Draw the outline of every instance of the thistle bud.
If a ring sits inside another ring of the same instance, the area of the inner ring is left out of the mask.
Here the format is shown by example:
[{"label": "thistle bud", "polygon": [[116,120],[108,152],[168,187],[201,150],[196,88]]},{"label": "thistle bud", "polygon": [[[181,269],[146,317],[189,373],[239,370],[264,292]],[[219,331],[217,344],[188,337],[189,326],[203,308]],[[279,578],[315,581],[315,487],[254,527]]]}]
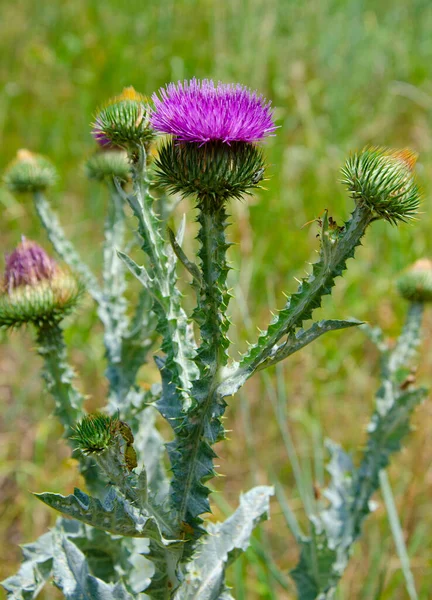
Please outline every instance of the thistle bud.
[{"label": "thistle bud", "polygon": [[107,150],[105,151],[97,152],[87,160],[85,167],[87,175],[90,179],[101,181],[115,177],[122,181],[128,181],[130,174],[130,165],[128,161],[126,152],[122,150]]},{"label": "thistle bud", "polygon": [[117,417],[112,417],[99,413],[92,413],[83,418],[75,427],[75,434],[72,438],[77,442],[78,447],[84,455],[100,454],[115,446],[117,442],[118,428],[119,421]]},{"label": "thistle bud", "polygon": [[136,92],[132,86],[124,89],[121,95],[109,100],[107,104],[101,109],[97,113],[92,130],[92,135],[100,146],[106,147],[111,145],[125,147],[134,146],[138,144],[145,144],[151,141],[154,137],[154,132],[150,125],[150,108],[147,99],[142,95]]},{"label": "thistle bud", "polygon": [[204,198],[217,205],[231,197],[238,198],[258,186],[264,175],[264,161],[262,152],[256,144],[275,131],[270,103],[260,95],[239,84],[215,84],[210,80],[194,80],[170,84],[153,97],[155,108],[150,121],[156,131],[172,135],[172,140],[163,146],[155,164],[157,175],[161,184],[184,196],[196,194],[200,201]]},{"label": "thistle bud", "polygon": [[17,327],[25,323],[44,324],[56,324],[65,317],[76,305],[83,290],[82,286],[72,274],[58,266],[37,243],[24,239],[21,243],[6,259],[6,265],[0,297],[0,328]]},{"label": "thistle bud", "polygon": [[[86,416],[75,427],[75,435],[71,438],[76,441],[79,448],[83,454],[88,455],[106,455],[110,449],[112,457],[117,459],[124,468],[131,472],[137,465],[137,457],[136,452],[133,446],[134,437],[129,426],[117,417],[112,417],[99,413],[94,413]],[[109,463],[105,462],[103,464],[106,468]],[[115,465],[111,462],[111,468]]]},{"label": "thistle bud", "polygon": [[58,178],[56,169],[48,159],[40,155],[31,153],[30,151],[23,149],[18,151],[17,156],[7,169],[4,175],[4,182],[9,189],[13,192],[19,193],[43,191],[54,184]]},{"label": "thistle bud", "polygon": [[400,221],[407,221],[415,216],[420,202],[420,192],[414,179],[413,172],[417,158],[416,154],[407,149],[401,150],[391,150],[383,148],[367,148],[359,153],[352,155],[347,161],[342,170],[344,177],[343,182],[347,187],[353,199],[359,204],[365,205],[379,218],[383,218],[394,224]]},{"label": "thistle bud", "polygon": [[432,302],[432,261],[428,259],[424,258],[415,262],[415,263],[402,273],[397,282],[397,287],[400,294],[403,298],[412,302]]}]

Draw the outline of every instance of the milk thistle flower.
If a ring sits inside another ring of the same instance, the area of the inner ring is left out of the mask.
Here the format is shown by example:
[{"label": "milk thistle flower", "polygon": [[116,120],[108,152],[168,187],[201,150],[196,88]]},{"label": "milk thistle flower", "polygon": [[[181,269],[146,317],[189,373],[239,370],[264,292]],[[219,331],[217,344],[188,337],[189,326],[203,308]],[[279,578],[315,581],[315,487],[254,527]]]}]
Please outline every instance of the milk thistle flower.
[{"label": "milk thistle flower", "polygon": [[123,90],[122,94],[109,100],[107,104],[97,112],[92,129],[92,134],[97,143],[103,148],[114,146],[129,147],[148,143],[154,138],[154,133],[150,125],[150,108],[147,100],[144,95],[137,93],[133,87],[128,87]]},{"label": "milk thistle flower", "polygon": [[275,132],[271,105],[260,95],[239,84],[215,84],[212,80],[193,80],[184,82],[172,83],[153,96],[154,108],[151,118],[152,127],[157,131],[174,137],[163,146],[156,164],[157,174],[161,183],[174,192],[178,192],[184,196],[195,194],[200,198],[206,197],[224,202],[228,197],[240,197],[259,184],[264,175],[264,161],[262,153],[256,144]]},{"label": "milk thistle flower", "polygon": [[55,168],[49,160],[43,156],[31,152],[25,149],[21,149],[14,160],[7,169],[4,176],[4,181],[7,187],[13,192],[19,193],[44,191],[47,188],[52,186],[57,181],[57,172]]},{"label": "milk thistle flower", "polygon": [[401,274],[397,282],[397,287],[400,294],[403,298],[412,302],[432,302],[432,261],[426,258],[423,258],[418,260]]},{"label": "milk thistle flower", "polygon": [[394,150],[378,147],[376,148],[367,148],[349,158],[342,170],[344,176],[343,180],[355,201],[368,207],[379,218],[383,218],[394,224],[400,221],[407,221],[415,216],[420,203],[420,192],[414,179],[413,172],[417,158],[416,154],[407,149],[401,150]]},{"label": "milk thistle flower", "polygon": [[82,286],[73,275],[59,267],[36,242],[24,239],[18,246],[6,259],[6,265],[0,297],[0,327],[6,328],[19,326],[26,323],[33,323],[38,325],[58,323],[63,317],[71,311],[76,304],[82,292]]}]

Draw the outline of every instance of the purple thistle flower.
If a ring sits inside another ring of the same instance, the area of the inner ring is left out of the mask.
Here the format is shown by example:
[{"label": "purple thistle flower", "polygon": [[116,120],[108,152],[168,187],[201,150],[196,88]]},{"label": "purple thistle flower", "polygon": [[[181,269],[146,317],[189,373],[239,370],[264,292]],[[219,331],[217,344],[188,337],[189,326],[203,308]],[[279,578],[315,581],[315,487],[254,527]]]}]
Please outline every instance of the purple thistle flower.
[{"label": "purple thistle flower", "polygon": [[58,269],[57,265],[37,243],[27,240],[23,237],[22,241],[12,253],[6,257],[6,264],[4,278],[4,288],[9,293],[16,288],[29,285],[32,286],[43,280],[51,280]]},{"label": "purple thistle flower", "polygon": [[220,141],[228,144],[235,142],[253,143],[273,134],[276,128],[273,119],[271,103],[266,101],[263,96],[239,84],[216,84],[211,80],[194,80],[168,84],[165,88],[160,90],[160,99],[156,93],[152,98],[155,106],[151,119],[151,124],[154,129],[162,133],[172,134],[178,141],[185,142],[205,143],[211,141]]}]

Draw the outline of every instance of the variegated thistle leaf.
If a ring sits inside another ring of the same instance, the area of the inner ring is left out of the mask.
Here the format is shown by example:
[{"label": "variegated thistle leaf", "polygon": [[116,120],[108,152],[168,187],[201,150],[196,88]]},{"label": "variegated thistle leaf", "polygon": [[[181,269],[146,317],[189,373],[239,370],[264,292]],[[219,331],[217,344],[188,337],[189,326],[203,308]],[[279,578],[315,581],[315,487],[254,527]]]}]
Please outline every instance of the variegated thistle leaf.
[{"label": "variegated thistle leaf", "polygon": [[240,506],[224,523],[210,524],[207,528],[208,535],[200,539],[195,551],[194,557],[186,566],[185,579],[174,595],[174,600],[218,600],[231,598],[225,584],[225,570],[238,556],[248,548],[253,530],[262,520],[268,518],[269,504],[269,499],[274,493],[273,487],[261,486],[253,489],[240,497]]},{"label": "variegated thistle leaf", "polygon": [[153,539],[162,546],[167,547],[178,545],[179,541],[164,538],[155,517],[140,511],[118,495],[112,487],[103,501],[93,498],[76,488],[73,494],[65,497],[59,494],[49,493],[34,494],[41,501],[64,515],[113,534],[141,538],[149,538]]}]

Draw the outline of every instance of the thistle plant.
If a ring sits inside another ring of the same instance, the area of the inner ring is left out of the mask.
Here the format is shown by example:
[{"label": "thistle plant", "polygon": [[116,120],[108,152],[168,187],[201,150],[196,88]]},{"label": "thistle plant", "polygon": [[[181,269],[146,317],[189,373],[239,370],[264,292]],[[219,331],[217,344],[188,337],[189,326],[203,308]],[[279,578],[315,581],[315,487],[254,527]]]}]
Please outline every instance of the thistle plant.
[{"label": "thistle plant", "polygon": [[[340,227],[325,211],[319,222],[320,255],[308,276],[238,362],[231,359],[228,306],[231,296],[227,282],[229,272],[227,231],[229,204],[259,188],[266,170],[262,141],[276,132],[271,105],[262,96],[242,86],[192,80],[169,85],[152,96],[152,103],[130,87],[96,113],[92,133],[100,148],[87,162],[86,173],[107,188],[108,200],[101,280],[92,273],[68,239],[43,192],[53,180],[41,187],[34,172],[23,166],[22,155],[4,178],[14,192],[31,191],[39,219],[58,255],[79,278],[95,302],[104,331],[106,371],[109,386],[106,407],[98,414],[87,414],[81,401],[66,429],[76,458],[80,461],[87,491],[76,490],[70,497],[45,492],[36,496],[62,514],[52,531],[24,550],[25,561],[19,573],[3,582],[11,598],[34,598],[51,576],[66,598],[128,598],[226,600],[232,597],[225,580],[226,568],[247,548],[254,527],[267,516],[272,487],[255,487],[240,498],[239,508],[223,523],[210,523],[209,481],[215,476],[215,444],[226,437],[222,419],[230,398],[257,372],[278,363],[327,332],[359,325],[355,320],[321,320],[303,328],[343,272],[371,222],[381,218],[395,224],[413,217],[420,200],[412,171],[415,162],[410,155],[377,148],[365,150],[349,159],[343,173],[355,206],[350,219]],[[187,215],[175,233],[166,223],[170,196],[194,197],[198,247],[196,259],[187,256],[182,246]],[[53,361],[46,361],[46,381],[56,403],[76,394],[69,367],[67,378]],[[159,371],[161,383],[144,390],[137,381],[138,370],[152,356]],[[192,283],[196,307],[188,314],[178,281],[180,271]],[[155,427],[156,412],[172,427],[172,440],[165,444]],[[135,235],[128,230],[127,208],[131,208],[137,229]],[[138,295],[133,292],[127,271],[141,284]],[[94,558],[98,551],[107,556],[103,569]],[[161,134],[168,136],[154,148],[155,141]],[[66,368],[66,354],[59,361]]]},{"label": "thistle plant", "polygon": [[[410,421],[415,408],[427,397],[428,390],[417,385],[413,360],[420,342],[424,305],[432,301],[432,263],[427,259],[421,259],[405,271],[397,281],[397,287],[402,297],[409,302],[405,324],[400,335],[394,344],[388,343],[379,327],[361,326],[378,350],[381,361],[380,385],[376,394],[375,409],[367,428],[367,438],[359,463],[356,467],[352,456],[334,442],[328,440],[326,445],[331,457],[327,468],[331,481],[322,494],[324,502],[318,503],[316,511],[309,515],[309,535],[304,535],[297,523],[292,529],[300,548],[300,561],[291,573],[296,585],[299,600],[330,600],[335,597],[337,586],[349,562],[353,545],[360,536],[365,519],[374,509],[373,495],[381,486],[385,499],[392,501],[391,488],[385,472],[393,455],[399,451],[410,430]],[[408,563],[404,573],[410,599],[418,598]],[[398,541],[398,550],[403,560],[407,557],[403,542]],[[393,528],[400,527],[393,516]]]}]

